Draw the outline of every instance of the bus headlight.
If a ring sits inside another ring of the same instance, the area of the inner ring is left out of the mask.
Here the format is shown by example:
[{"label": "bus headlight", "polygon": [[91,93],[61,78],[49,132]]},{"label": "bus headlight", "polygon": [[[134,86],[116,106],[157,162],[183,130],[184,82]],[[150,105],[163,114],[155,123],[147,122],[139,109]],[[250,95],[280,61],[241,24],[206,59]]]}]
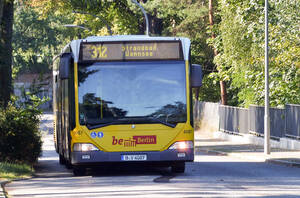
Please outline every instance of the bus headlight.
[{"label": "bus headlight", "polygon": [[87,151],[98,151],[99,149],[97,147],[90,143],[75,143],[73,147],[73,150],[76,151],[86,152]]},{"label": "bus headlight", "polygon": [[174,144],[169,147],[169,149],[184,150],[194,148],[193,141],[178,141],[180,142],[175,142]]}]

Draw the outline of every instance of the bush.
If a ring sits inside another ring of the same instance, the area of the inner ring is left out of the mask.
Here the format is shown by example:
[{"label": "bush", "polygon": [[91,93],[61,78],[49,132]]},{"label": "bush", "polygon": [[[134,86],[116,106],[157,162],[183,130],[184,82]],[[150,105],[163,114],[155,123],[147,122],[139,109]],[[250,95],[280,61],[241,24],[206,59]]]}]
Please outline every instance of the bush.
[{"label": "bush", "polygon": [[41,145],[42,147],[41,135],[39,129],[39,117],[41,113],[36,106],[17,107],[11,104],[10,103],[6,109],[0,109],[0,161],[6,162],[21,163],[25,163],[32,164],[36,162],[41,153]]}]

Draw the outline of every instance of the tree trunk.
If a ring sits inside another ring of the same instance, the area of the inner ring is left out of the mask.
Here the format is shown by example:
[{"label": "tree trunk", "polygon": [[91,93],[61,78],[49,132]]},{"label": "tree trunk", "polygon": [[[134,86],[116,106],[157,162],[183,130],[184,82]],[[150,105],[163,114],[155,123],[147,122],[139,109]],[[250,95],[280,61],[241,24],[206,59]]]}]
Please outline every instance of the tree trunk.
[{"label": "tree trunk", "polygon": [[227,105],[227,96],[226,83],[224,81],[220,81],[220,85],[221,99],[221,104],[223,105]]},{"label": "tree trunk", "polygon": [[163,20],[158,18],[157,17],[157,11],[155,8],[152,16],[151,14],[149,17],[150,25],[150,29],[149,31],[153,33],[155,35],[162,35],[163,25]]},{"label": "tree trunk", "polygon": [[[3,14],[3,10],[4,0],[0,0],[0,25],[1,23]],[[0,37],[1,39],[1,34]]]},{"label": "tree trunk", "polygon": [[[149,31],[150,35],[151,33],[155,35],[160,35],[162,34],[163,26],[163,20],[158,18],[157,15],[157,10],[155,9],[154,8],[153,15],[148,13],[147,14],[149,21]],[[144,19],[142,24],[139,24],[139,34],[144,34],[145,32],[146,27],[146,23],[145,19]],[[147,0],[141,0],[137,2],[144,4],[147,3]]]},{"label": "tree trunk", "polygon": [[[227,103],[227,95],[226,86],[225,82],[221,80],[220,83],[220,87],[221,103],[224,105],[228,104]],[[209,0],[209,20],[211,31],[213,26],[214,25],[213,16],[213,0]],[[214,56],[217,56],[218,54],[218,52],[216,48],[212,49],[214,50]],[[212,39],[215,39],[216,36],[215,35],[213,31],[212,31],[211,35]]]},{"label": "tree trunk", "polygon": [[9,1],[1,0],[1,3],[3,3],[3,10],[0,26],[0,81],[0,106],[6,108],[7,105],[10,99],[10,97],[12,90],[12,68],[11,70],[12,64],[12,40],[13,18],[13,12],[14,14],[13,5],[13,1]]}]

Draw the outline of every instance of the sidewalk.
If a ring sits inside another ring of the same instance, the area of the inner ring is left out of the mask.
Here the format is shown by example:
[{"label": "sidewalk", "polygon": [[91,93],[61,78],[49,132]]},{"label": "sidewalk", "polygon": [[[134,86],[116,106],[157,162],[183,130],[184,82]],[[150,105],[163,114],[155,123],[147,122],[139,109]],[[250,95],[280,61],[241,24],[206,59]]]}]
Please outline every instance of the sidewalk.
[{"label": "sidewalk", "polygon": [[195,131],[195,146],[198,151],[203,151],[209,153],[213,153],[217,154],[230,156],[239,158],[251,161],[262,162],[266,162],[280,164],[290,166],[300,167],[300,151],[288,150],[273,148],[271,150],[271,155],[265,155],[263,146],[259,146],[250,144],[236,142],[218,139],[213,138],[213,133],[209,133],[200,131]]}]

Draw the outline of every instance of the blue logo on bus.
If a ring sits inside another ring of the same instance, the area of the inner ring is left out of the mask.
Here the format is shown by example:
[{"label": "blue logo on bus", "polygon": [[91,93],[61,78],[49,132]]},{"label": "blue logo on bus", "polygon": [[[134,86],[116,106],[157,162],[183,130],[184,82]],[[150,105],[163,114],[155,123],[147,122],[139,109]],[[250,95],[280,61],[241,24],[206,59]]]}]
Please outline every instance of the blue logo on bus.
[{"label": "blue logo on bus", "polygon": [[97,137],[97,133],[95,132],[93,132],[89,135],[93,138],[96,138]]},{"label": "blue logo on bus", "polygon": [[104,136],[103,132],[98,132],[97,136],[98,134],[98,138],[102,138]]},{"label": "blue logo on bus", "polygon": [[93,138],[98,138],[96,137],[100,138],[103,138],[104,135],[103,132],[94,132],[96,131],[92,132],[91,131],[90,136]]}]

